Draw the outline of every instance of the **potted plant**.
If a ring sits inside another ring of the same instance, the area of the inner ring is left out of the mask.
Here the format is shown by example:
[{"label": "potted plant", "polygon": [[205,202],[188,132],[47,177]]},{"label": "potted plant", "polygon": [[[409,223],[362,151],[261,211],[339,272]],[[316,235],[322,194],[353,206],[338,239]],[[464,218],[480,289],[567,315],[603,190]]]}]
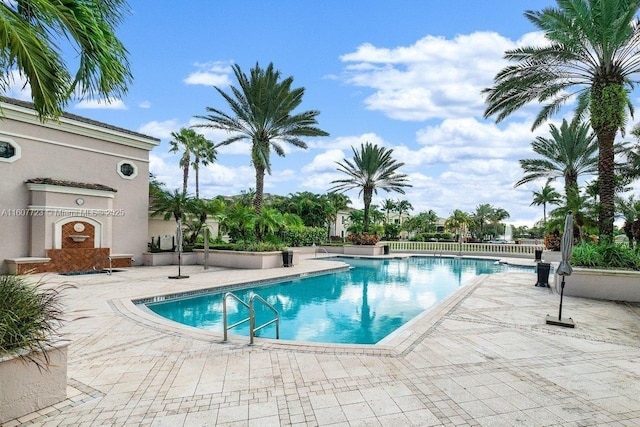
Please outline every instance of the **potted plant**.
[{"label": "potted plant", "polygon": [[66,399],[67,343],[59,339],[58,330],[61,325],[63,314],[61,302],[61,292],[72,286],[65,284],[54,287],[47,287],[43,282],[31,283],[26,275],[0,275],[0,409],[0,424],[59,402]]}]

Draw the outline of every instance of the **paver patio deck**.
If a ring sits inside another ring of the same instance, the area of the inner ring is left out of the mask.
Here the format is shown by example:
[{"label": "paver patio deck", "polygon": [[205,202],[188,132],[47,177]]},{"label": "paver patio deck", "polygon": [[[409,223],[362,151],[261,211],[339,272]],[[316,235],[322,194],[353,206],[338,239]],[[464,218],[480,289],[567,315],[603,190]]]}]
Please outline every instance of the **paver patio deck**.
[{"label": "paver patio deck", "polygon": [[190,279],[170,280],[166,277],[176,273],[176,267],[139,267],[109,275],[66,277],[49,275],[48,282],[69,281],[78,285],[65,297],[71,320],[64,328],[65,338],[69,339],[68,400],[7,423],[4,427],[19,425],[44,426],[421,426],[509,426],[518,425],[541,426],[640,425],[640,305],[565,297],[563,314],[577,321],[575,330],[545,325],[545,314],[556,314],[560,297],[547,289],[534,287],[535,273],[501,273],[476,279],[431,311],[421,316],[378,346],[307,345],[260,339],[251,347],[246,338],[237,337],[223,344],[220,334],[170,324],[133,306],[131,299],[320,270],[339,263],[306,258],[293,268],[256,271],[217,269],[204,270],[201,266],[182,267]]}]

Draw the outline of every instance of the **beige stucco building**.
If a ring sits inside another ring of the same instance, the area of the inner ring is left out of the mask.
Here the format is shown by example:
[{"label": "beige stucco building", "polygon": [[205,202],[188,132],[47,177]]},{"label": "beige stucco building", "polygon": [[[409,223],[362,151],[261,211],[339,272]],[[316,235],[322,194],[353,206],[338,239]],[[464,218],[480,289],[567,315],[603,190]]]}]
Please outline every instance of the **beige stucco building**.
[{"label": "beige stucco building", "polygon": [[90,270],[97,264],[104,268],[106,258],[110,256],[115,266],[142,263],[142,253],[147,250],[148,230],[148,197],[149,151],[161,141],[151,137],[66,113],[57,121],[40,121],[31,103],[1,97],[0,128],[0,258],[2,272],[49,271],[60,272]]}]

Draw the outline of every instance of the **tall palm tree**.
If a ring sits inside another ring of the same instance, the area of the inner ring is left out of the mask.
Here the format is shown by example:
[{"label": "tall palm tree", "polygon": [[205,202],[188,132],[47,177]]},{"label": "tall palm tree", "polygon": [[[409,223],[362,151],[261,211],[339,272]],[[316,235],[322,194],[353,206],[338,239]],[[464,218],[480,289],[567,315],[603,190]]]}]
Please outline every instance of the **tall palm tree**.
[{"label": "tall palm tree", "polygon": [[[42,119],[59,117],[71,96],[91,97],[95,96],[109,98],[126,93],[131,77],[127,51],[115,34],[115,28],[122,20],[126,7],[126,0],[73,0],[63,1],[41,0],[0,1],[0,88],[6,88],[11,79],[10,72],[17,69],[29,85],[35,109]],[[74,63],[79,68],[73,72],[65,62],[60,42],[66,40],[73,46],[79,56]]]},{"label": "tall palm tree", "polygon": [[386,222],[389,223],[390,219],[390,212],[395,211],[396,209],[396,203],[394,200],[390,199],[384,199],[382,202],[381,206],[381,210],[382,210],[387,213],[386,214]]},{"label": "tall palm tree", "polygon": [[398,212],[400,225],[402,225],[402,219],[404,213],[408,214],[409,211],[414,209],[412,205],[409,201],[405,200],[398,200],[396,204],[396,212]]},{"label": "tall palm tree", "polygon": [[291,88],[294,79],[290,77],[281,80],[281,75],[271,63],[264,70],[257,64],[250,72],[250,76],[245,75],[237,64],[232,67],[240,88],[232,86],[230,95],[217,87],[215,88],[228,104],[232,112],[228,113],[212,107],[205,108],[210,114],[197,117],[207,122],[196,126],[221,129],[231,133],[230,137],[215,146],[228,145],[240,140],[249,140],[251,144],[251,161],[255,169],[256,185],[254,203],[255,210],[259,215],[262,209],[265,173],[271,174],[270,154],[272,150],[281,157],[286,154],[280,142],[285,142],[302,149],[306,149],[307,145],[300,137],[328,136],[328,133],[316,127],[319,111],[292,112],[301,104],[305,88]]},{"label": "tall palm tree", "polygon": [[489,204],[481,204],[476,207],[476,211],[472,215],[472,222],[476,229],[477,234],[477,238],[484,239],[485,229],[486,226],[491,219],[492,214],[494,210],[493,206]]},{"label": "tall palm tree", "polygon": [[614,162],[614,140],[618,130],[623,131],[626,120],[626,109],[632,110],[629,94],[637,80],[636,76],[640,70],[640,26],[634,17],[640,8],[640,0],[557,0],[558,8],[547,8],[541,11],[528,11],[524,14],[534,26],[543,31],[549,44],[538,47],[523,47],[507,51],[504,57],[513,63],[499,71],[495,78],[493,87],[485,89],[488,104],[484,117],[496,116],[496,121],[501,121],[517,110],[535,100],[545,104],[534,121],[534,128],[559,111],[561,106],[577,97],[576,117],[581,118],[589,112],[591,125],[597,137],[599,149],[598,176],[600,183],[600,200],[599,233],[602,239],[613,240],[615,183]]},{"label": "tall palm tree", "polygon": [[169,152],[176,153],[181,151],[182,155],[179,161],[179,166],[183,168],[183,193],[187,193],[188,178],[191,165],[191,155],[195,148],[196,133],[193,129],[183,128],[178,132],[173,132],[171,133],[173,140],[169,141],[170,147]]},{"label": "tall palm tree", "polygon": [[533,191],[533,200],[530,206],[543,206],[543,225],[546,225],[547,219],[547,204],[556,205],[560,203],[562,199],[562,197],[554,188],[549,185],[549,181],[548,180],[544,187],[542,187],[541,191]]},{"label": "tall palm tree", "polygon": [[343,163],[337,162],[339,171],[349,176],[345,179],[332,181],[333,186],[329,191],[345,192],[354,189],[359,189],[359,196],[363,196],[364,206],[364,223],[363,232],[369,232],[369,212],[373,194],[377,194],[378,189],[382,189],[387,192],[394,191],[405,195],[404,187],[412,187],[407,182],[407,175],[396,172],[404,163],[396,161],[391,157],[393,150],[368,143],[361,144],[360,151],[352,147],[354,157],[353,160],[345,159]]},{"label": "tall palm tree", "polygon": [[546,178],[553,180],[560,177],[564,179],[565,196],[570,188],[578,188],[578,177],[584,174],[596,174],[598,160],[597,155],[598,145],[588,123],[571,122],[571,125],[564,119],[559,129],[551,123],[550,128],[551,138],[537,137],[531,144],[534,152],[538,154],[541,158],[525,159],[520,160],[520,164],[525,174],[515,185],[516,187],[541,178]]},{"label": "tall palm tree", "polygon": [[211,163],[215,162],[217,155],[215,148],[212,142],[206,139],[204,135],[200,134],[197,134],[193,141],[192,151],[194,158],[191,165],[195,173],[195,195],[196,199],[199,199],[199,172],[200,164],[206,167]]}]

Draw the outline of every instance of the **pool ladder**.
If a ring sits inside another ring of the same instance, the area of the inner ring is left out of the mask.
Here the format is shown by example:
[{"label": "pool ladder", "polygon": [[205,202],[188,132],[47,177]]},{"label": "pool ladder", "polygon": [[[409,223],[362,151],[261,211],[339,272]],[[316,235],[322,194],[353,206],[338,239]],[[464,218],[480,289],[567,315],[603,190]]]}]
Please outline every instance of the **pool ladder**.
[{"label": "pool ladder", "polygon": [[[228,337],[228,330],[232,329],[248,321],[250,326],[249,332],[250,340],[250,344],[254,344],[255,333],[261,329],[273,323],[276,325],[276,339],[279,339],[279,313],[273,306],[257,294],[254,294],[250,297],[249,304],[237,297],[234,293],[229,292],[225,294],[223,301],[223,310],[224,332],[224,341],[227,341]],[[234,299],[249,310],[249,317],[239,321],[231,325],[228,325],[227,311],[227,301],[228,297]],[[254,301],[257,300],[274,312],[275,318],[261,325],[257,326],[255,324],[255,318]]]}]

